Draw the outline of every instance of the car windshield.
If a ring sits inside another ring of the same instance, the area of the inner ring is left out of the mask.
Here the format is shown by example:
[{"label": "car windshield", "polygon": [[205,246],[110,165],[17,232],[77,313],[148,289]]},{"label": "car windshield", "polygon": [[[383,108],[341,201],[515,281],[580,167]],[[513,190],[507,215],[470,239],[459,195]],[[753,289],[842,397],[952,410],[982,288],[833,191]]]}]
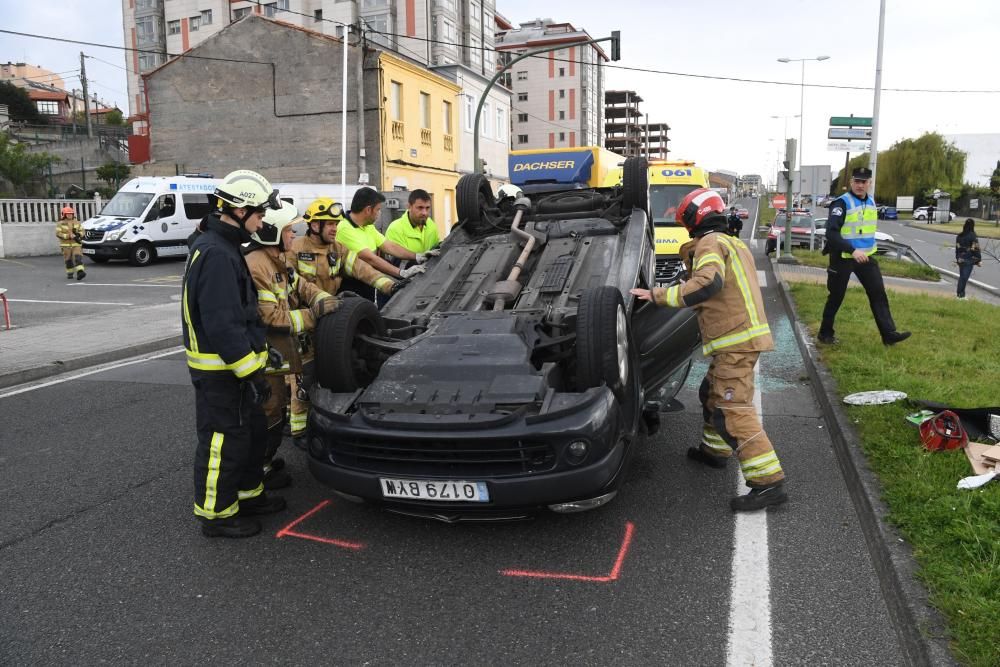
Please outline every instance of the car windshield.
[{"label": "car windshield", "polygon": [[[792,227],[803,227],[808,228],[812,226],[812,217],[808,215],[792,215]],[[774,226],[784,227],[786,224],[786,214],[779,214],[775,217]]]},{"label": "car windshield", "polygon": [[120,192],[115,195],[101,211],[100,215],[106,216],[125,217],[140,217],[153,197],[153,193],[131,192]]},{"label": "car windshield", "polygon": [[678,184],[670,185],[650,185],[650,209],[654,224],[664,226],[677,226],[676,217],[676,209],[685,195],[698,187],[694,185]]}]

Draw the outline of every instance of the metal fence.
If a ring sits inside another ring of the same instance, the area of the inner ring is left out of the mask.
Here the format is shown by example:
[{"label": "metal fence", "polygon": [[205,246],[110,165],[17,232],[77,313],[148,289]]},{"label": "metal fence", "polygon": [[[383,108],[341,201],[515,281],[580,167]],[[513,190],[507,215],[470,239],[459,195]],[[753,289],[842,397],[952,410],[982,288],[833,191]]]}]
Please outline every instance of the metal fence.
[{"label": "metal fence", "polygon": [[0,199],[0,223],[49,223],[58,221],[60,217],[61,208],[68,206],[75,209],[77,219],[85,220],[96,215],[103,206],[103,199],[97,194],[93,199],[84,200],[80,199]]}]

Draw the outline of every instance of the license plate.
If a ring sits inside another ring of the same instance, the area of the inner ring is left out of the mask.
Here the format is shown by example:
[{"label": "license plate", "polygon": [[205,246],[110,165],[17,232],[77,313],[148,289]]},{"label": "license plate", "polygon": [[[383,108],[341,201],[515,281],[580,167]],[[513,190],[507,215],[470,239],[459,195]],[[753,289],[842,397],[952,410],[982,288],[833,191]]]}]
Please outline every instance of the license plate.
[{"label": "license plate", "polygon": [[439,501],[472,502],[490,502],[489,493],[486,482],[413,480],[380,478],[380,483],[383,497],[397,499],[413,499]]},{"label": "license plate", "polygon": [[96,249],[92,248],[83,248],[81,253],[89,255],[96,254]]}]

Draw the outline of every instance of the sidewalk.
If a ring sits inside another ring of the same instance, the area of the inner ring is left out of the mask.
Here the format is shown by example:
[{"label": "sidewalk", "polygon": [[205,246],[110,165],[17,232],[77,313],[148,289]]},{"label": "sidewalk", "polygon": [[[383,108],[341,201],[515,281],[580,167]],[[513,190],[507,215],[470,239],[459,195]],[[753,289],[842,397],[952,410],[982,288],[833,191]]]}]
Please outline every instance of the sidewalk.
[{"label": "sidewalk", "polygon": [[60,318],[39,325],[0,331],[0,388],[31,381],[64,372],[182,345],[179,303],[170,303],[132,308],[91,315],[84,319],[77,317]]}]

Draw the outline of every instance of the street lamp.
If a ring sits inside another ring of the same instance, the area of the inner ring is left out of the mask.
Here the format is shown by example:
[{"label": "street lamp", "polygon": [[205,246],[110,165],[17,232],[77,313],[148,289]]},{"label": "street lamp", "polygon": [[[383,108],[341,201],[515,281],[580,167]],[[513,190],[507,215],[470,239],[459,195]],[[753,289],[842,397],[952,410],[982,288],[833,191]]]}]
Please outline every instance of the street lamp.
[{"label": "street lamp", "polygon": [[799,116],[800,120],[799,148],[798,171],[798,193],[801,202],[802,196],[801,187],[802,177],[802,169],[803,165],[802,161],[804,101],[804,89],[805,63],[808,61],[824,61],[831,57],[826,55],[822,55],[812,58],[781,58],[777,59],[780,63],[801,62],[800,103],[800,112]]}]

